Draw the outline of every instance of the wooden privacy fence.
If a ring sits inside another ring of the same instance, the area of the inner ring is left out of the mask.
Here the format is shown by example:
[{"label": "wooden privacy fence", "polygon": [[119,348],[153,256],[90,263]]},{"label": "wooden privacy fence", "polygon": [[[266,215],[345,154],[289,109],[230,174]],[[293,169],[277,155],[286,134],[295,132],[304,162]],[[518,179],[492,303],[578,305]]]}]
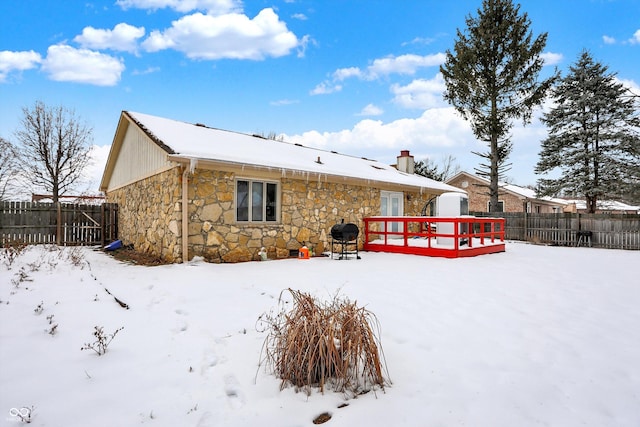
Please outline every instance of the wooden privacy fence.
[{"label": "wooden privacy fence", "polygon": [[[640,215],[620,214],[591,214],[569,213],[550,214],[516,213],[497,213],[475,212],[471,215],[483,217],[500,217],[506,219],[506,240],[519,240],[566,246],[589,245],[602,248],[640,250]],[[585,237],[585,233],[590,235],[590,239]],[[582,234],[583,239],[579,240]]]},{"label": "wooden privacy fence", "polygon": [[30,244],[50,243],[67,246],[80,245],[105,245],[117,238],[117,217],[118,209],[117,204],[106,203],[99,205],[89,205],[54,203],[15,202],[0,202],[0,244],[4,245],[13,242],[19,242]]}]

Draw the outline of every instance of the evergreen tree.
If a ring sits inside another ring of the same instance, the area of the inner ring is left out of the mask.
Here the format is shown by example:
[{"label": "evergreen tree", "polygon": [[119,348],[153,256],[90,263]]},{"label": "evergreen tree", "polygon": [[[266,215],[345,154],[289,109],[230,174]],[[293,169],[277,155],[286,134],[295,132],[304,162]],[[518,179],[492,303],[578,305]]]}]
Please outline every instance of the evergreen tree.
[{"label": "evergreen tree", "polygon": [[487,153],[475,153],[487,161],[476,172],[489,180],[490,212],[498,211],[498,183],[509,166],[506,161],[511,151],[510,131],[514,120],[521,119],[524,124],[530,123],[533,109],[542,103],[556,76],[538,82],[538,76],[543,66],[543,60],[540,56],[546,44],[547,33],[543,33],[534,39],[530,27],[531,23],[526,13],[520,13],[520,6],[513,4],[512,0],[484,0],[477,17],[466,17],[467,33],[458,30],[453,53],[447,50],[445,63],[439,68],[447,84],[444,97],[470,123],[475,136],[490,145]]},{"label": "evergreen tree", "polygon": [[606,198],[625,200],[633,199],[633,193],[638,191],[640,180],[640,121],[638,103],[638,96],[634,95],[615,79],[616,74],[608,72],[608,67],[594,61],[589,52],[584,51],[570,71],[553,90],[554,107],[544,115],[543,122],[548,126],[548,137],[543,141],[539,160],[535,169],[538,174],[560,171],[559,178],[542,178],[538,181],[540,195],[555,195],[562,191],[585,197],[588,212],[595,213],[597,201]]}]

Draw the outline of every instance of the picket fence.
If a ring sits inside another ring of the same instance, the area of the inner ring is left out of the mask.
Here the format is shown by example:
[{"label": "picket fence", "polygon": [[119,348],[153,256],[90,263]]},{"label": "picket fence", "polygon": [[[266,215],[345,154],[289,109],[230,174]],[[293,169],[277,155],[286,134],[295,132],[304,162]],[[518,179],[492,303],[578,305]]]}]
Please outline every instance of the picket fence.
[{"label": "picket fence", "polygon": [[546,244],[566,246],[589,246],[602,248],[617,249],[640,250],[640,215],[620,214],[591,214],[571,213],[549,214],[517,213],[487,213],[475,212],[470,215],[485,217],[500,217],[506,219],[506,239],[528,241]]}]

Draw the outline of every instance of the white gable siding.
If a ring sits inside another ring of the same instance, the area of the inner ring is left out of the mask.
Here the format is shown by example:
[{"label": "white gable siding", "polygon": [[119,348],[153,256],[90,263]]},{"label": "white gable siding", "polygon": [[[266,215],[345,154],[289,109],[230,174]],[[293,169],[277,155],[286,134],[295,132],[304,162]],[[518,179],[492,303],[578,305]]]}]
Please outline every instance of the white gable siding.
[{"label": "white gable siding", "polygon": [[140,129],[135,126],[129,126],[120,149],[108,187],[113,189],[149,176],[167,169],[171,167],[171,163],[167,159],[167,153],[150,140]]}]

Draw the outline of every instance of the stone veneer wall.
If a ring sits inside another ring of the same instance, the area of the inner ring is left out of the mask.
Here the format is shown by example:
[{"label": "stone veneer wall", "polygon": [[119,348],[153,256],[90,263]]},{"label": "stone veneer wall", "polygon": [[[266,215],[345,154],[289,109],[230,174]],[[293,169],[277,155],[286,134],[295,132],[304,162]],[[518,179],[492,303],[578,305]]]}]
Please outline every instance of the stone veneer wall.
[{"label": "stone veneer wall", "polygon": [[125,245],[133,244],[136,250],[152,254],[171,262],[182,262],[180,230],[181,226],[181,170],[177,167],[167,171],[144,179],[107,193],[107,201],[117,203],[119,207],[118,238],[122,240]]},{"label": "stone veneer wall", "polygon": [[[380,214],[380,189],[376,188],[310,180],[280,179],[280,223],[235,223],[235,173],[198,169],[189,178],[188,201],[188,236],[189,259],[198,255],[211,262],[235,262],[257,260],[260,248],[265,247],[269,258],[285,258],[304,245],[311,246],[316,254],[330,250],[330,228],[341,221],[356,223],[360,229],[359,247],[362,247],[364,235],[362,218]],[[108,193],[107,200],[119,204],[119,238],[126,244],[133,244],[136,250],[154,254],[170,262],[182,262],[181,234],[181,173],[178,167]],[[432,194],[415,192],[405,194],[405,215],[418,215]]]},{"label": "stone veneer wall", "polygon": [[[233,173],[197,169],[190,182],[189,193],[189,257],[196,255],[213,262],[239,262],[259,259],[258,251],[264,246],[270,258],[285,258],[304,245],[311,246],[315,254],[330,250],[330,228],[342,220],[355,223],[363,230],[362,218],[380,214],[380,190],[375,188],[309,180],[299,180],[288,178],[280,178],[280,222],[272,224],[266,223],[235,223],[234,201],[235,177]],[[405,214],[418,216],[429,195],[412,193],[411,202],[405,201]],[[358,239],[361,248],[364,235],[362,231]]]}]

